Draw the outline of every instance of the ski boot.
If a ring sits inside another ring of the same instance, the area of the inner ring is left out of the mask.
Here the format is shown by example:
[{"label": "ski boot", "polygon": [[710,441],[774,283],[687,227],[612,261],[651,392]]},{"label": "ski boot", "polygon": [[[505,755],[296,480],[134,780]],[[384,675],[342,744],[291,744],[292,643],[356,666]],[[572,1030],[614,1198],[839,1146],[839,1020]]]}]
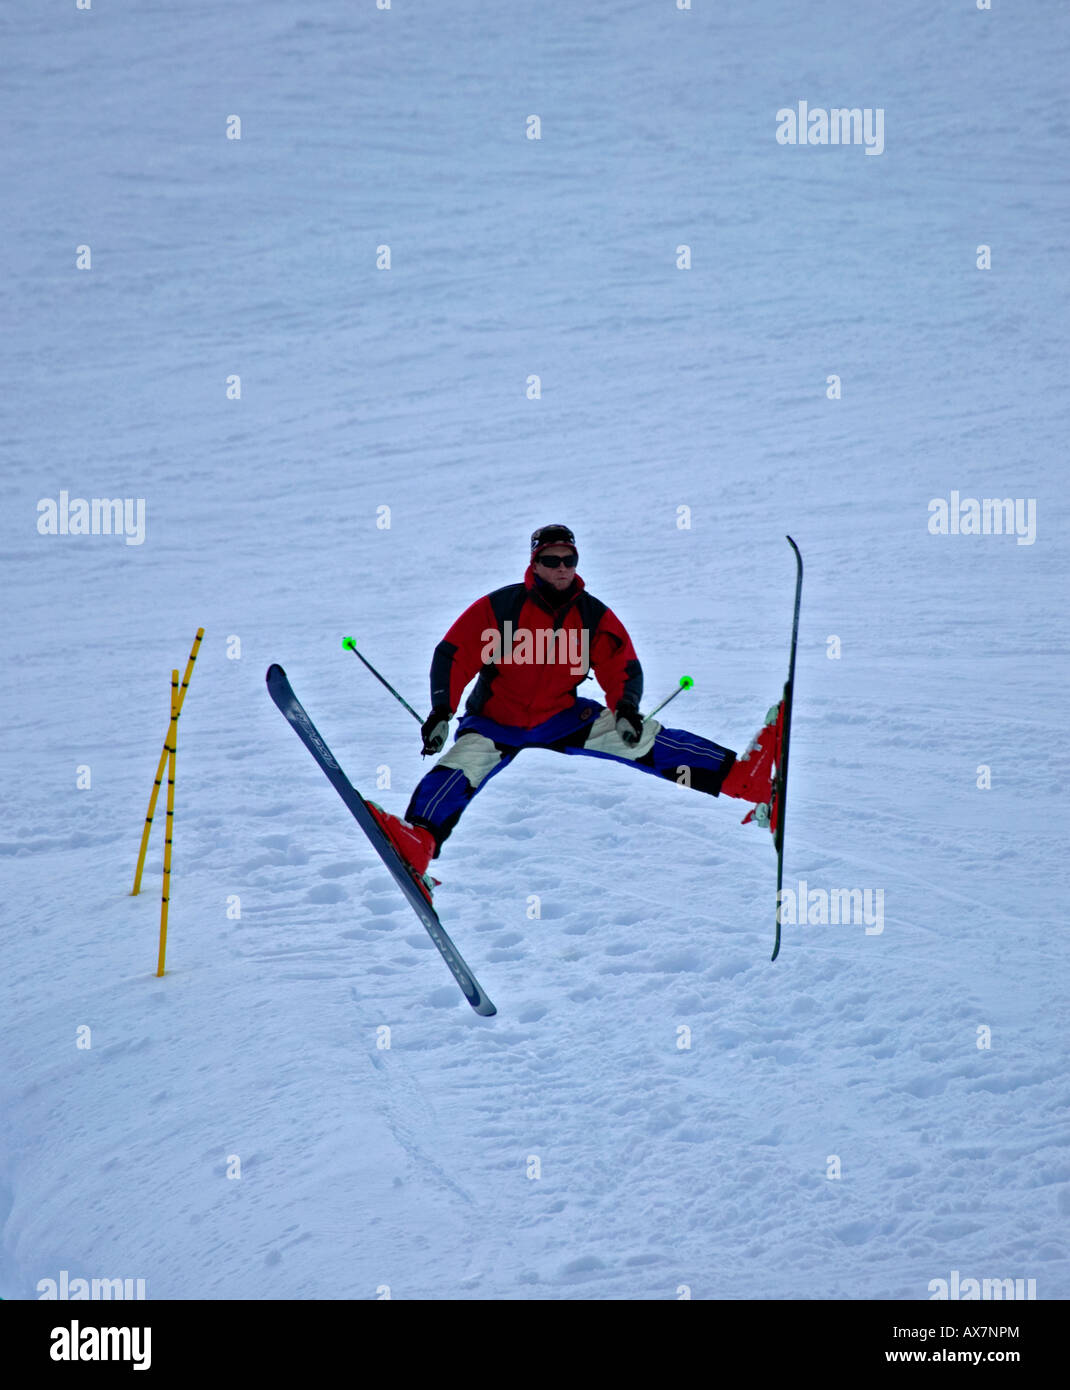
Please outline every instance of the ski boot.
[{"label": "ski boot", "polygon": [[770,800],[766,803],[760,803],[752,807],[740,823],[745,824],[752,821],[769,830],[775,835],[778,823],[775,782],[770,794]]},{"label": "ski boot", "polygon": [[783,702],[780,701],[769,710],[763,727],[745,751],[737,758],[720,788],[724,794],[756,803],[743,819],[743,825],[752,820],[774,832],[776,828],[775,773],[779,758],[783,723]]},{"label": "ski boot", "polygon": [[432,900],[432,888],[439,886],[440,881],[429,875],[426,871],[435,849],[435,841],[430,831],[420,826],[414,826],[386,811],[375,803],[368,801],[367,805],[376,821],[409,869],[415,882],[430,904]]}]

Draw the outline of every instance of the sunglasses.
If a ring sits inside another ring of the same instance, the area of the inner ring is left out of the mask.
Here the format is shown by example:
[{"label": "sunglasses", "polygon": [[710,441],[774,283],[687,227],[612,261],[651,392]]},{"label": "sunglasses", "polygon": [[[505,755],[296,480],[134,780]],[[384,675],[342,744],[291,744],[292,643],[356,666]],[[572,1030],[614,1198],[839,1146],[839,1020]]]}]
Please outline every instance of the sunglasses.
[{"label": "sunglasses", "polygon": [[564,557],[556,555],[544,556],[537,558],[536,563],[551,569],[555,569],[561,566],[568,568],[575,568],[578,561],[578,555],[574,554],[573,555]]}]

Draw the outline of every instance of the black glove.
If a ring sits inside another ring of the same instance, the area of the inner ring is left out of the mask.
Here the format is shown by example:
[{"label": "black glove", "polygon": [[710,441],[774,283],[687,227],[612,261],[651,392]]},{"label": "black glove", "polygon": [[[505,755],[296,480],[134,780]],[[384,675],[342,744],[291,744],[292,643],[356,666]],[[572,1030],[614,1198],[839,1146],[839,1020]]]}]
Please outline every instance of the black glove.
[{"label": "black glove", "polygon": [[643,728],[643,720],[636,705],[623,699],[616,707],[616,731],[624,743],[630,747],[634,746],[639,742]]},{"label": "black glove", "polygon": [[421,727],[424,754],[434,754],[439,752],[445,743],[449,730],[449,722],[453,712],[448,707],[442,706],[435,706],[431,712],[428,718]]}]

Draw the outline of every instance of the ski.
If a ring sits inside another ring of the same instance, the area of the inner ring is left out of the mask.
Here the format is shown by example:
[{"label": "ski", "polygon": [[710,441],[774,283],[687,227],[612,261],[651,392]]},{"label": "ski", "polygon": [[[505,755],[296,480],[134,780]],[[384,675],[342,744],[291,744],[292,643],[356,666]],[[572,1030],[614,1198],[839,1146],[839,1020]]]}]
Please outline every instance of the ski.
[{"label": "ski", "polygon": [[802,559],[797,545],[791,537],[786,537],[794,552],[796,561],[796,581],[793,625],[790,652],[788,676],[783,692],[782,731],[781,745],[778,754],[773,793],[776,817],[776,829],[774,833],[774,842],[777,854],[776,943],[770,960],[775,961],[779,953],[781,940],[781,915],[784,845],[784,833],[789,746],[803,569]]},{"label": "ski", "polygon": [[434,909],[417,885],[409,868],[379,826],[363,798],[346,776],[294,693],[282,666],[273,663],[268,669],[266,679],[269,694],[332,784],[384,862],[446,962],[466,999],[477,1014],[487,1017],[495,1015],[497,1010],[481,987],[441,923]]}]

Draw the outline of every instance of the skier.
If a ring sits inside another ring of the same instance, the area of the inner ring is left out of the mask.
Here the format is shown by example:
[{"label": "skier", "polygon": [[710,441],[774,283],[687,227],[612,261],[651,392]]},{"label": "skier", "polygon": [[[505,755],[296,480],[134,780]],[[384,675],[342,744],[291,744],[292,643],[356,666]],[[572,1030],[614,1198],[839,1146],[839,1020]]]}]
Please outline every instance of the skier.
[{"label": "skier", "polygon": [[[373,815],[409,866],[429,901],[435,881],[426,872],[472,798],[526,746],[610,759],[715,796],[721,794],[755,803],[746,818],[776,831],[776,810],[771,790],[781,728],[781,704],[772,707],[762,730],[742,755],[685,730],[667,728],[638,712],[644,684],[641,668],[629,635],[613,611],[589,593],[577,571],[578,553],[573,532],[565,525],[547,525],[532,533],[529,564],[523,579],[478,599],[458,618],[434,651],[430,674],[432,711],[421,729],[424,755],[440,753],[464,688],[478,674],[451,748],[417,784],[402,820],[370,802]],[[604,704],[576,693],[592,669],[607,698]]]}]

